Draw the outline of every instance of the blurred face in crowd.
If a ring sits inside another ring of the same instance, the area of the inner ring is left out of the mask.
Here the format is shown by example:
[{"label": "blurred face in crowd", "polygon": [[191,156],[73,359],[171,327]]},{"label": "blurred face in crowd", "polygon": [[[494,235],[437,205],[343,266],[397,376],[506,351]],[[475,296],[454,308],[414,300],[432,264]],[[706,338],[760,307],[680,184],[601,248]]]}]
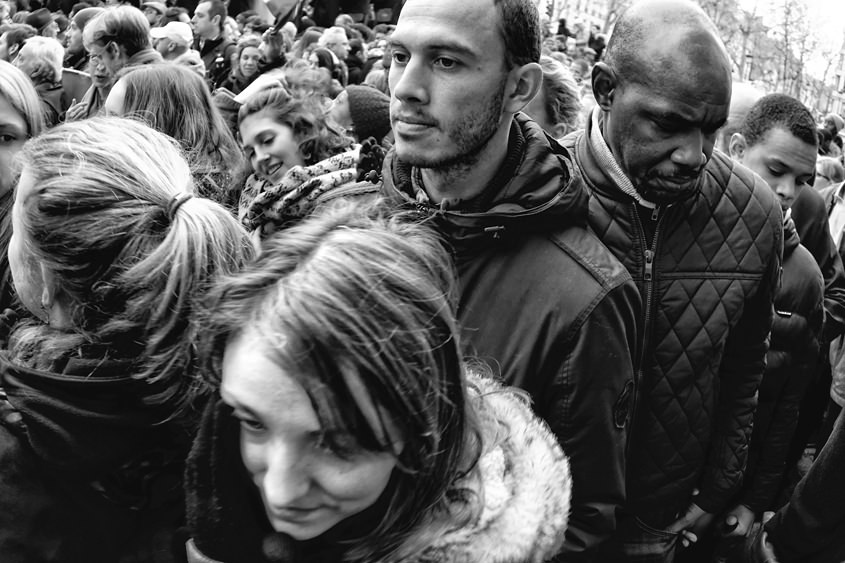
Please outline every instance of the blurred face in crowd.
[{"label": "blurred face in crowd", "polygon": [[277,121],[265,111],[260,111],[246,117],[241,123],[239,127],[243,148],[246,156],[250,161],[258,177],[269,182],[278,182],[292,166],[305,165],[305,160],[300,150],[299,143],[290,127]]},{"label": "blurred face in crowd", "polygon": [[10,56],[8,42],[8,33],[3,33],[0,37],[0,59],[10,62],[12,61],[12,57]]},{"label": "blurred face in crowd", "polygon": [[19,68],[24,74],[32,78],[35,72],[41,68],[38,62],[33,56],[30,48],[27,48],[27,44],[25,43],[20,50],[14,62],[15,66]]},{"label": "blurred face in crowd", "polygon": [[259,61],[261,60],[262,54],[258,47],[245,47],[242,51],[239,60],[239,66],[243,75],[248,78],[254,75],[258,70]]},{"label": "blurred face in crowd", "polygon": [[195,10],[194,15],[191,21],[193,26],[195,36],[199,36],[207,39],[217,36],[220,32],[220,28],[216,18],[212,19],[209,14],[210,4],[206,2],[199,3]]},{"label": "blurred face in crowd", "polygon": [[114,82],[117,72],[125,66],[127,59],[115,42],[111,42],[104,47],[97,44],[90,45],[89,52],[89,70],[92,80],[92,84],[98,88],[110,88]]},{"label": "blurred face in crowd", "polygon": [[409,0],[404,6],[396,28],[390,39],[391,63],[388,76],[391,95],[390,114],[397,156],[409,164],[425,168],[438,168],[473,163],[498,131],[503,119],[505,89],[509,73],[505,61],[505,48],[499,28],[499,15],[491,0],[475,0],[456,3],[451,0],[428,2]]},{"label": "blurred face in crowd", "polygon": [[77,26],[75,22],[71,21],[69,25],[67,37],[67,51],[71,53],[80,53],[84,48],[82,38],[83,34],[81,29]]},{"label": "blurred face in crowd", "polygon": [[154,8],[150,7],[146,7],[143,11],[151,27],[157,25],[159,20],[161,16],[158,11]]},{"label": "blurred face in crowd", "polygon": [[[616,160],[639,194],[647,200],[660,204],[669,204],[692,196],[696,191],[698,178],[712,154],[717,131],[727,120],[731,93],[730,64],[716,40],[706,33],[674,28],[660,34],[660,41],[643,40],[642,48],[637,50],[638,68],[612,69],[604,63],[598,63],[593,73],[593,89],[604,116],[602,134]],[[637,73],[636,80],[619,73]]]},{"label": "blurred face in crowd", "polygon": [[749,146],[741,133],[734,133],[730,143],[730,153],[733,158],[761,176],[778,196],[783,210],[789,209],[797,196],[813,180],[817,155],[817,147],[803,141],[781,126],[775,125],[770,129],[753,145]]},{"label": "blurred face in crowd", "polygon": [[348,39],[345,37],[337,37],[329,42],[327,42],[325,46],[330,50],[342,61],[346,59],[348,55],[350,45]]},{"label": "blurred face in crowd", "polygon": [[4,196],[12,189],[15,178],[13,165],[15,157],[27,139],[28,126],[23,116],[17,111],[5,97],[0,95],[0,196]]},{"label": "blurred face in crowd", "polygon": [[49,22],[39,34],[45,37],[56,38],[58,34],[59,30],[58,24],[54,21]]},{"label": "blurred face in crowd", "polygon": [[[337,451],[326,440],[327,429],[323,429],[306,391],[290,372],[274,361],[274,353],[253,328],[229,340],[226,347],[222,369],[221,398],[234,410],[233,414],[240,424],[241,455],[245,466],[261,495],[269,522],[273,529],[301,541],[317,537],[341,522],[373,505],[385,490],[397,460],[389,453],[367,451],[360,447],[354,435],[332,433],[333,443],[342,445],[344,451]],[[377,425],[378,413],[370,398],[364,415]],[[352,394],[367,394],[362,388]]]},{"label": "blurred face in crowd", "polygon": [[333,101],[328,113],[333,122],[345,130],[352,129],[353,123],[351,116],[347,90],[342,90]]}]

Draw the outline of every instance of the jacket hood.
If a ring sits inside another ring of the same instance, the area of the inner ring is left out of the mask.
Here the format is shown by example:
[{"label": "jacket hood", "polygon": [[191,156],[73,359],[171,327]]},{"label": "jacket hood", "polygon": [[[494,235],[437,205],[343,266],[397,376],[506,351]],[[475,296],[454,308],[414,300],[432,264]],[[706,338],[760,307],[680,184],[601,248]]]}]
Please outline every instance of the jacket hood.
[{"label": "jacket hood", "polygon": [[440,229],[455,243],[465,243],[492,238],[505,238],[513,234],[547,231],[574,224],[586,225],[588,194],[569,152],[550,137],[531,119],[520,113],[515,117],[511,126],[508,155],[499,170],[496,181],[487,188],[495,192],[484,195],[490,203],[481,211],[450,209],[426,201],[417,194],[411,180],[414,169],[397,158],[394,149],[385,158],[383,173],[383,190],[385,196],[436,220]]},{"label": "jacket hood", "polygon": [[[4,354],[0,354],[0,384],[7,394],[9,403],[19,412],[26,440],[39,458],[51,464],[81,472],[105,473],[120,467],[130,459],[159,450],[163,456],[175,449],[173,443],[176,433],[172,424],[164,424],[169,414],[167,409],[144,404],[144,398],[153,390],[150,386],[132,377],[132,364],[126,361],[70,359],[60,374],[23,367],[13,362]],[[187,432],[182,439],[187,442]]]},{"label": "jacket hood", "polygon": [[479,479],[475,486],[476,497],[484,501],[480,515],[475,522],[461,528],[454,528],[432,543],[416,557],[403,559],[404,563],[481,561],[492,563],[529,563],[546,561],[556,554],[562,545],[569,515],[572,483],[567,459],[547,425],[533,414],[526,398],[517,392],[505,389],[489,378],[470,376],[470,395],[483,419],[507,430],[491,448],[487,449],[478,462]]}]

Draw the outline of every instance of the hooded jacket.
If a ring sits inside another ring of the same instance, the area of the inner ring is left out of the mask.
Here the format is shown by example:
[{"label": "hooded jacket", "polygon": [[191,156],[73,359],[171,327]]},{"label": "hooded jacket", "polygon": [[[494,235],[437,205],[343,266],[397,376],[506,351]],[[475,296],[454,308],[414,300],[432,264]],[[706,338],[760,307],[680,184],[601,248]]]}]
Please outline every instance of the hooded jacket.
[{"label": "hooded jacket", "polygon": [[458,316],[468,353],[489,364],[509,384],[530,392],[537,414],[548,422],[569,458],[574,481],[573,507],[563,553],[576,560],[614,532],[616,508],[624,502],[624,452],[629,406],[633,393],[632,351],[637,349],[636,319],[640,308],[639,296],[626,270],[587,228],[587,193],[568,152],[525,115],[519,113],[512,122],[507,156],[493,182],[476,201],[461,203],[459,210],[429,203],[415,176],[416,172],[389,152],[384,165],[383,193],[400,207],[415,210],[425,220],[432,221],[453,250],[458,274],[459,296]]},{"label": "hooded jacket", "polygon": [[[738,490],[746,462],[757,389],[763,374],[772,320],[772,304],[780,270],[783,232],[781,210],[770,188],[755,174],[716,150],[699,177],[697,189],[689,199],[642,213],[634,197],[625,193],[600,163],[590,140],[592,121],[585,130],[566,137],[564,145],[571,148],[591,194],[589,221],[595,232],[631,273],[645,303],[640,327],[644,336],[638,358],[638,392],[628,450],[627,509],[654,527],[664,527],[671,522],[648,521],[651,514],[677,514],[690,504],[694,488],[701,492],[693,501],[706,512],[719,513]],[[649,246],[644,226],[654,233]]]},{"label": "hooded jacket", "polygon": [[774,307],[775,312],[765,373],[759,390],[750,445],[749,459],[740,502],[758,514],[775,508],[775,498],[784,475],[787,452],[797,423],[800,405],[818,358],[824,313],[824,282],[821,272],[812,255],[800,242],[793,221],[789,219],[784,222],[783,270],[780,285],[775,296]]},{"label": "hooded jacket", "polygon": [[[527,402],[521,395],[505,389],[491,379],[470,375],[469,399],[481,413],[484,434],[498,438],[487,443],[477,466],[479,479],[462,479],[455,482],[455,494],[446,494],[457,510],[444,509],[425,516],[406,541],[408,556],[385,558],[373,563],[541,563],[555,554],[563,541],[567,521],[572,483],[566,458],[549,428],[533,414]],[[245,473],[239,457],[237,423],[226,411],[226,405],[219,403],[209,406],[190,458],[188,472],[188,512],[192,538],[187,547],[189,563],[241,563],[319,561],[323,563],[339,563],[342,552],[299,554],[294,550],[268,557],[261,553],[261,544],[267,545],[268,540],[255,532],[263,526],[250,524],[249,518],[266,519],[262,506],[238,504],[243,498],[256,495],[254,487]],[[466,498],[478,499],[481,504],[475,517],[466,523],[449,525],[453,512],[461,513]],[[447,531],[434,537],[427,531],[434,519]],[[371,515],[368,509],[349,520],[365,520]],[[334,533],[330,530],[312,543]]]},{"label": "hooded jacket", "polygon": [[5,563],[36,563],[80,561],[110,563],[141,560],[163,562],[177,561],[172,543],[177,529],[183,523],[183,501],[181,478],[189,442],[188,432],[180,424],[167,422],[168,411],[144,404],[143,398],[151,392],[151,386],[132,377],[132,364],[124,361],[71,359],[55,373],[21,367],[2,354],[0,358],[0,559]]}]

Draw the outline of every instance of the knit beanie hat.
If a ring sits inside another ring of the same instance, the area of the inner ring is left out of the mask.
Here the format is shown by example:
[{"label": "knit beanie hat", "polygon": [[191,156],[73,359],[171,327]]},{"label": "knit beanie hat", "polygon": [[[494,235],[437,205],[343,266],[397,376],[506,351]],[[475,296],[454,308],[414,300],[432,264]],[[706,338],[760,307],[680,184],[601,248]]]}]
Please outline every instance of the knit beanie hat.
[{"label": "knit beanie hat", "polygon": [[346,88],[350,115],[353,122],[353,126],[356,136],[361,141],[373,136],[380,143],[383,138],[391,129],[389,112],[390,98],[380,91],[372,87],[364,85],[351,85]]}]

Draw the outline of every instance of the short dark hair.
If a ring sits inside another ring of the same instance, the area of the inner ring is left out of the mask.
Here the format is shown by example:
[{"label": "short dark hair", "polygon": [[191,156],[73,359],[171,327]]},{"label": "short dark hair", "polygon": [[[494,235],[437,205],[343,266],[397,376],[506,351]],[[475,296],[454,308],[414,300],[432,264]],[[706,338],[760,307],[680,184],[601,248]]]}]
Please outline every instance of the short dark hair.
[{"label": "short dark hair", "polygon": [[505,47],[505,62],[509,70],[533,62],[539,62],[541,51],[541,32],[539,16],[535,3],[530,0],[494,0],[500,19],[499,24]]},{"label": "short dark hair", "polygon": [[216,16],[220,16],[219,23],[219,28],[222,32],[228,14],[226,6],[222,0],[203,0],[199,3],[209,3],[209,12],[208,10],[209,19],[213,19]]},{"label": "short dark hair", "polygon": [[5,34],[7,37],[6,42],[7,48],[16,45],[20,48],[26,40],[38,34],[38,32],[32,25],[13,23],[0,26],[0,35]]},{"label": "short dark hair", "polygon": [[782,127],[788,131],[794,136],[804,142],[815,147],[819,146],[816,131],[816,124],[810,111],[802,102],[790,96],[783,94],[769,94],[759,99],[751,108],[745,118],[739,130],[745,139],[747,146],[753,146],[762,140],[767,132],[776,127]]}]

